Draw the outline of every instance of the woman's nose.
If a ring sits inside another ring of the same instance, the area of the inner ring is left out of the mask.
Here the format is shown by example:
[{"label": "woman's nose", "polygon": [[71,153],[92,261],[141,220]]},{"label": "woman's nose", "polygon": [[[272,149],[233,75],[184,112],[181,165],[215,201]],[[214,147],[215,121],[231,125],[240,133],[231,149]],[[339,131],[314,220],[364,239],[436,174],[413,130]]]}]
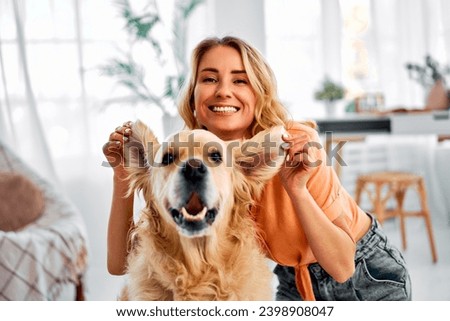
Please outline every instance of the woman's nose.
[{"label": "woman's nose", "polygon": [[217,97],[231,97],[231,89],[229,84],[223,82],[219,82],[217,86],[217,87],[215,95]]}]

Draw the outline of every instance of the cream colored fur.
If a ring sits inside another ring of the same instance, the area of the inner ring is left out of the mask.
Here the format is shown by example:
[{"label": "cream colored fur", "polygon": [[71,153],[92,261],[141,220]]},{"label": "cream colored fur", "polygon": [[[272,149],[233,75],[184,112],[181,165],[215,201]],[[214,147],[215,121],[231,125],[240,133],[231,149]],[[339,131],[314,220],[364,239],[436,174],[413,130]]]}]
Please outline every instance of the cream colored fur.
[{"label": "cream colored fur", "polygon": [[[284,159],[284,152],[280,149],[281,139],[284,129],[280,127],[274,128],[269,139],[277,145],[269,150],[261,145],[267,132],[262,132],[247,142],[240,142],[238,147],[230,149],[228,143],[222,141],[212,133],[201,130],[179,132],[179,140],[185,142],[191,134],[198,146],[192,149],[189,155],[182,149],[175,155],[177,164],[173,163],[165,166],[157,165],[163,161],[163,156],[170,147],[167,143],[160,145],[153,134],[142,122],[138,121],[132,126],[133,135],[126,147],[125,153],[130,175],[130,192],[141,190],[146,203],[135,228],[132,232],[133,248],[128,258],[128,281],[121,296],[122,300],[272,300],[271,282],[272,274],[268,267],[267,261],[260,248],[254,223],[249,214],[249,210],[253,200],[261,191],[265,183],[277,173]],[[194,235],[186,235],[175,222],[168,209],[168,204],[177,200],[180,167],[189,157],[201,160],[207,166],[207,198],[213,200],[218,212],[214,222],[204,230]],[[216,163],[211,160],[208,153],[215,148],[222,151],[222,163]],[[172,142],[176,136],[172,136],[167,142]],[[214,147],[205,149],[205,145]],[[243,143],[248,144],[242,148]]]}]

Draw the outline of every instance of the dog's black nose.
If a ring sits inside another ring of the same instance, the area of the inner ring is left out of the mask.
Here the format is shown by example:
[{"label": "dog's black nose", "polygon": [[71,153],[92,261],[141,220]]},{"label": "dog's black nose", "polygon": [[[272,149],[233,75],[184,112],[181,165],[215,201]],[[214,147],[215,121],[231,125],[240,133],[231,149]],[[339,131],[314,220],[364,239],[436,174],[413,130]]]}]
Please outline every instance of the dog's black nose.
[{"label": "dog's black nose", "polygon": [[184,165],[182,169],[182,173],[186,179],[190,180],[191,181],[195,181],[202,178],[207,172],[207,168],[206,167],[202,161],[198,159],[189,159],[188,161],[184,163]]}]

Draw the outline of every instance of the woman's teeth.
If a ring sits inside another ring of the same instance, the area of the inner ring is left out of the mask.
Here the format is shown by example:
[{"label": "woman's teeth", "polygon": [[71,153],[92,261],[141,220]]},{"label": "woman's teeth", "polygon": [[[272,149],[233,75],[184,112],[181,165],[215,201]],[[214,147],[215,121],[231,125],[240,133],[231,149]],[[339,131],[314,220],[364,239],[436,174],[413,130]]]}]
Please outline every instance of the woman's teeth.
[{"label": "woman's teeth", "polygon": [[213,112],[229,113],[233,113],[238,111],[239,110],[235,107],[231,106],[216,106],[212,107],[212,109]]}]

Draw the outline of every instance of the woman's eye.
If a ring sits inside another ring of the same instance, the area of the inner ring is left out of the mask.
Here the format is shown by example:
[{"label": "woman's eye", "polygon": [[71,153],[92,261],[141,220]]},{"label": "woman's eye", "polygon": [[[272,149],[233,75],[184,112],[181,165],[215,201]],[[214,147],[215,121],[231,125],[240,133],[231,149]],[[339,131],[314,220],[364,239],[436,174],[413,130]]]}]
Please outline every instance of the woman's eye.
[{"label": "woman's eye", "polygon": [[245,79],[238,79],[234,81],[236,84],[246,84],[249,82]]},{"label": "woman's eye", "polygon": [[169,165],[174,162],[175,157],[173,153],[169,152],[168,152],[164,154],[162,160],[162,164],[165,166]]},{"label": "woman's eye", "polygon": [[216,151],[212,152],[209,155],[210,160],[214,162],[215,163],[221,163],[222,161],[222,156],[220,152]]},{"label": "woman's eye", "polygon": [[211,77],[206,77],[208,78],[204,78],[203,81],[203,82],[208,83],[212,83],[216,82],[216,79]]}]

